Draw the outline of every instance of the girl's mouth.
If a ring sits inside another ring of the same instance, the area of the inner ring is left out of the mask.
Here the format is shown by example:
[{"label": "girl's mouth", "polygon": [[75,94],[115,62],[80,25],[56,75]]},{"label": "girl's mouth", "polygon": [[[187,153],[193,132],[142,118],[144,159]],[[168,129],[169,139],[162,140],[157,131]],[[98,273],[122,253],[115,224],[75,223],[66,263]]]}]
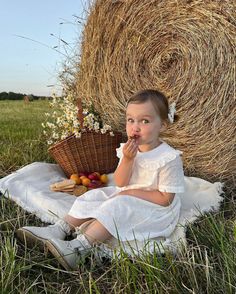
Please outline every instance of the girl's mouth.
[{"label": "girl's mouth", "polygon": [[140,135],[133,135],[128,137],[131,139],[132,139],[136,140],[140,138]]}]

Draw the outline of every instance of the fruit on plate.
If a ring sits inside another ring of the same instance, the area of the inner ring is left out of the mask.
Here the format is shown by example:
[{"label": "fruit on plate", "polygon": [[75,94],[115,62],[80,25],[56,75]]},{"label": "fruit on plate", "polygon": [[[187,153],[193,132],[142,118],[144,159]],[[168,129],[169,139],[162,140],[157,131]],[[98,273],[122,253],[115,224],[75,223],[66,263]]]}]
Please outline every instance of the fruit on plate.
[{"label": "fruit on plate", "polygon": [[91,180],[99,180],[100,179],[100,175],[99,177],[98,173],[94,172],[90,174],[89,173],[88,178]]},{"label": "fruit on plate", "polygon": [[72,174],[70,177],[70,179],[75,181],[77,185],[80,185],[81,184],[81,180],[78,174]]},{"label": "fruit on plate", "polygon": [[86,186],[87,188],[90,183],[92,181],[90,179],[85,177],[86,178],[82,178],[82,185]]},{"label": "fruit on plate", "polygon": [[98,178],[99,179],[100,179],[100,175],[101,176],[99,172],[94,172],[94,174],[96,174]]},{"label": "fruit on plate", "polygon": [[108,182],[108,176],[106,174],[102,174],[100,177],[100,181],[104,184],[107,184]]},{"label": "fruit on plate", "polygon": [[93,189],[101,187],[102,185],[101,181],[97,180],[92,180],[88,186],[89,189]]},{"label": "fruit on plate", "polygon": [[74,181],[76,185],[81,185],[89,189],[93,189],[105,186],[108,182],[108,177],[106,174],[102,174],[102,175],[98,172],[90,172],[92,173],[85,172],[81,172],[77,174],[76,173],[71,175],[69,179]]}]

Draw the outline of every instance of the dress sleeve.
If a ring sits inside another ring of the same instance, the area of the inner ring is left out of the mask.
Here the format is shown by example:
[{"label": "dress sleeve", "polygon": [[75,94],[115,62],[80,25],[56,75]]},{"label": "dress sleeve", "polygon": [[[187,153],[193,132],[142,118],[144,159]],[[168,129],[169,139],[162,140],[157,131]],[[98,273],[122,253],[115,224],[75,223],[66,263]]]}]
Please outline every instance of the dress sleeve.
[{"label": "dress sleeve", "polygon": [[119,159],[118,165],[116,166],[119,166],[123,157],[123,149],[124,143],[122,143],[121,142],[120,147],[116,148],[116,155]]},{"label": "dress sleeve", "polygon": [[123,150],[122,152],[124,144],[125,143],[120,143],[120,145],[117,149],[116,147],[116,154],[118,158],[124,157],[123,156]]},{"label": "dress sleeve", "polygon": [[168,162],[161,168],[159,173],[158,190],[162,192],[177,193],[183,193],[184,191],[184,174],[182,160],[180,156],[177,156],[175,159]]}]

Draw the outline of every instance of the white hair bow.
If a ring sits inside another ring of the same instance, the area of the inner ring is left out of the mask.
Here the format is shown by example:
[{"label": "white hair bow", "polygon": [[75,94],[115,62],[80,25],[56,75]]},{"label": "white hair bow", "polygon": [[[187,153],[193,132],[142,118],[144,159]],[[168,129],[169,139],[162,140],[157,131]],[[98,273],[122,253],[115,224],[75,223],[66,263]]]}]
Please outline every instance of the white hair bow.
[{"label": "white hair bow", "polygon": [[174,102],[170,104],[169,107],[169,111],[168,116],[170,123],[173,123],[174,121],[174,115],[176,111],[176,107],[175,109],[176,103]]}]

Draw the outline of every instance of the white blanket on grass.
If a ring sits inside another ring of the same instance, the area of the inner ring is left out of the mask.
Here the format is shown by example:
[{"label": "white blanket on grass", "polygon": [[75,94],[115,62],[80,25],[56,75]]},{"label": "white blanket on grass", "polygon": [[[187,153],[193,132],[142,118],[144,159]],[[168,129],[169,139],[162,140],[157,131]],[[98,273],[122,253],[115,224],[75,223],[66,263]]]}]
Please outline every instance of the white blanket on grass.
[{"label": "white blanket on grass", "polygon": [[[51,223],[55,223],[59,218],[63,218],[69,211],[76,197],[67,193],[55,192],[51,191],[49,187],[51,184],[62,180],[66,178],[65,174],[57,164],[52,164],[41,162],[35,162],[24,167],[5,177],[0,180],[0,190],[4,196],[10,198],[27,211],[33,213],[44,222]],[[185,235],[187,224],[192,222],[205,212],[213,210],[218,210],[223,197],[223,183],[219,182],[211,183],[200,178],[194,177],[189,177],[185,176],[185,192],[180,194],[182,204],[179,221],[174,231],[168,238],[164,240],[160,238],[151,241],[157,241],[155,242],[149,242],[149,251],[152,251],[156,243],[162,244],[159,248],[163,253],[165,247],[175,252],[182,246],[187,244]],[[143,250],[145,243],[139,244],[134,241],[127,243],[122,241],[123,248],[132,255],[137,251]],[[113,238],[108,245],[114,248],[118,246],[117,240]],[[114,185],[112,178],[112,174],[109,174],[109,185]]]}]

